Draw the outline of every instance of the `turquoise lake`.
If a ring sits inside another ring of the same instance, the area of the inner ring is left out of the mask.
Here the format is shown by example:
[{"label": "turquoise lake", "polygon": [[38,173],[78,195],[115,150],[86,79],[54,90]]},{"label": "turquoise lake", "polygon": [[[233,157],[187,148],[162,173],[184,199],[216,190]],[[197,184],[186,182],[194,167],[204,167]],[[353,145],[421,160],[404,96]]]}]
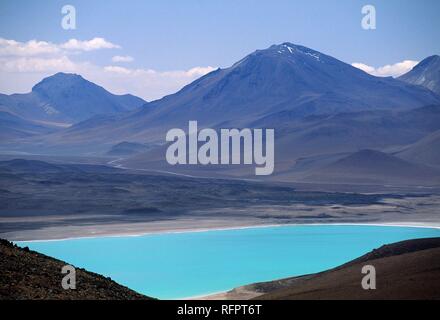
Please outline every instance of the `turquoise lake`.
[{"label": "turquoise lake", "polygon": [[[121,284],[144,294],[163,299],[175,299],[196,296],[224,291],[241,285],[322,271],[339,265],[366,253],[382,245],[408,239],[432,237],[440,237],[440,229],[404,227],[337,225],[310,225],[306,226],[285,226],[199,232],[177,233],[138,236],[134,237],[108,237],[30,242],[17,242],[21,246],[27,246],[31,249],[62,260],[79,267],[110,277]],[[78,278],[77,289],[82,285]]]}]

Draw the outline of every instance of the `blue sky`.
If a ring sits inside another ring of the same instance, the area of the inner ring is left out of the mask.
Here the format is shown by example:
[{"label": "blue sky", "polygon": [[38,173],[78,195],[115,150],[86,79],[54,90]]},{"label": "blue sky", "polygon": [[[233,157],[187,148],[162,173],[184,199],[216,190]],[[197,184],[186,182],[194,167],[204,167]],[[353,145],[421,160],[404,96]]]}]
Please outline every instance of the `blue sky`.
[{"label": "blue sky", "polygon": [[[0,69],[0,92],[28,91],[38,78],[52,73],[61,65],[61,71],[84,73],[90,78],[117,93],[132,92],[148,99],[153,99],[176,90],[183,85],[215,67],[227,67],[254,50],[287,41],[304,45],[333,56],[348,63],[362,63],[374,69],[408,60],[416,62],[432,54],[440,54],[439,27],[440,0],[383,0],[379,1],[337,0],[310,0],[306,1],[280,0],[265,1],[261,0],[211,0],[160,1],[146,0],[45,1],[1,0],[0,5],[0,38],[15,41],[24,48],[29,40],[43,41],[55,45],[60,45],[73,38],[85,42],[99,37],[116,46],[90,50],[64,51],[50,56],[20,54],[20,61],[9,51],[1,59],[9,59],[9,69]],[[361,28],[361,8],[366,4],[375,5],[377,12],[377,30],[367,30]],[[77,30],[65,30],[61,28],[61,8],[67,4],[73,5],[77,12]],[[131,56],[131,62],[111,61],[114,56]],[[50,63],[41,59],[59,59]],[[384,71],[382,75],[395,75]],[[25,66],[32,63],[34,69]],[[131,80],[142,84],[131,84]],[[107,66],[106,73],[100,72]],[[16,83],[10,83],[11,76]],[[112,72],[117,75],[107,76]]]}]

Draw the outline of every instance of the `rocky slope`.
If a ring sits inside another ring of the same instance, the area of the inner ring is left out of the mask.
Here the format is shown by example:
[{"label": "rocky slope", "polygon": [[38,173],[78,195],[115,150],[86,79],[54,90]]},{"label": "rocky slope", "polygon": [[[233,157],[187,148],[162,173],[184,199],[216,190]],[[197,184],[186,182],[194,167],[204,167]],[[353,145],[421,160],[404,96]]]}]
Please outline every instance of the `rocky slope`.
[{"label": "rocky slope", "polygon": [[61,269],[68,263],[55,259],[51,258],[25,248],[20,248],[14,245],[10,241],[0,239],[0,300],[20,300],[24,299],[41,300],[76,300],[80,299],[103,300],[118,300],[151,299],[125,287],[118,284],[110,279],[83,269],[76,268],[76,290],[64,290],[61,285],[62,278],[66,275],[61,273]]},{"label": "rocky slope", "polygon": [[[421,239],[405,241],[384,246],[335,269],[321,273],[287,280],[279,281],[278,289],[269,292],[257,297],[259,299],[280,299],[284,300],[289,299],[371,299],[375,300],[396,299],[440,299],[440,237],[430,239]],[[364,275],[360,272],[365,265],[372,265],[376,268],[377,280],[377,290],[364,290],[361,285],[361,280]],[[279,287],[285,284],[284,288]]]},{"label": "rocky slope", "polygon": [[[206,297],[207,300],[240,300],[244,299],[273,300],[354,300],[368,299],[373,300],[408,299],[440,299],[440,238],[429,238],[404,241],[383,246],[345,264],[333,269],[319,273],[242,286],[225,293]],[[364,265],[373,265],[376,269],[376,290],[362,290],[361,282],[363,275],[361,271]]]}]

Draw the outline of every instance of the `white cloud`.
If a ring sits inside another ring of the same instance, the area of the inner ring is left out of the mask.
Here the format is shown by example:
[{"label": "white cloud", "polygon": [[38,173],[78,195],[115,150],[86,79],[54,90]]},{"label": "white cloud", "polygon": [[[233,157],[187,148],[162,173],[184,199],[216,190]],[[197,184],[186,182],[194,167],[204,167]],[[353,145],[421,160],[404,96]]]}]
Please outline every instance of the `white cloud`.
[{"label": "white cloud", "polygon": [[16,73],[55,72],[61,71],[68,72],[72,72],[76,70],[76,64],[70,60],[67,56],[61,56],[59,57],[48,58],[34,57],[21,57],[10,59],[0,58],[0,72]]},{"label": "white cloud", "polygon": [[43,41],[31,40],[26,42],[22,42],[0,38],[0,56],[8,56],[15,57],[20,56],[24,57],[29,56],[54,55],[61,54],[67,54],[80,51],[90,51],[102,49],[111,49],[120,48],[120,46],[107,41],[103,38],[96,37],[90,40],[81,41],[76,39],[71,39],[66,42],[59,44]]},{"label": "white cloud", "polygon": [[397,77],[404,74],[408,72],[415,66],[420,62],[417,61],[409,60],[405,60],[391,65],[387,65],[377,68],[361,63],[352,63],[352,66],[362,70],[372,75],[382,77]]},{"label": "white cloud", "polygon": [[132,72],[131,70],[123,67],[117,66],[107,66],[103,68],[105,71],[110,72],[122,74],[131,74]]},{"label": "white cloud", "polygon": [[195,79],[208,73],[216,69],[210,66],[206,67],[195,67],[188,70],[184,70],[166,71],[162,72],[149,69],[131,69],[123,67],[117,66],[106,66],[103,71],[119,74],[138,76],[150,76],[166,78],[173,79]]},{"label": "white cloud", "polygon": [[177,92],[179,89],[200,77],[216,69],[212,67],[197,67],[186,70],[160,71],[149,69],[131,69],[118,66],[107,66],[103,68],[104,72],[96,72],[90,75],[90,80],[96,82],[115,93],[122,94],[128,92],[140,96],[149,101],[157,99],[169,94]]},{"label": "white cloud", "polygon": [[55,54],[60,51],[59,47],[49,42],[33,40],[26,42],[19,42],[14,40],[10,40],[2,38],[0,38],[0,56],[30,56],[48,54]]},{"label": "white cloud", "polygon": [[71,39],[64,43],[59,46],[62,48],[68,50],[90,51],[102,49],[115,49],[120,48],[120,46],[107,41],[103,38],[96,37],[90,40],[82,41],[75,39]]},{"label": "white cloud", "polygon": [[216,68],[209,66],[207,67],[195,67],[190,69],[186,71],[175,71],[165,72],[164,75],[167,75],[173,77],[179,77],[196,78],[200,77],[206,74],[215,70]]},{"label": "white cloud", "polygon": [[375,68],[371,66],[361,63],[352,63],[352,66],[359,69],[364,71],[365,72],[370,74],[374,74],[375,70]]},{"label": "white cloud", "polygon": [[134,61],[134,58],[130,56],[122,56],[116,55],[118,56],[113,56],[112,58],[112,62],[118,63],[119,62],[130,62]]},{"label": "white cloud", "polygon": [[[160,98],[165,95],[173,93],[194,80],[216,68],[210,67],[196,67],[186,70],[159,71],[150,69],[136,68],[127,68],[115,65],[102,67],[87,61],[80,61],[81,52],[103,49],[120,48],[119,46],[100,38],[83,41],[71,39],[64,43],[56,44],[49,42],[33,40],[26,42],[22,42],[0,38],[0,92],[9,94],[29,92],[32,87],[43,78],[58,72],[67,72],[80,74],[85,78],[102,86],[113,93],[120,94],[131,93],[139,96],[147,100],[152,100]],[[128,62],[130,56],[114,56],[112,60],[116,62]]]},{"label": "white cloud", "polygon": [[58,72],[67,72],[80,74],[85,78],[99,85],[116,94],[121,94],[130,93],[141,97],[149,101],[157,99],[169,94],[175,93],[184,86],[195,80],[201,76],[216,69],[212,67],[196,67],[188,70],[158,71],[150,69],[133,69],[110,65],[103,67],[87,62],[76,62],[65,56],[59,57],[19,57],[12,59],[4,57],[0,57],[0,92],[9,94],[14,93],[22,93],[29,92],[33,85],[45,78]]}]

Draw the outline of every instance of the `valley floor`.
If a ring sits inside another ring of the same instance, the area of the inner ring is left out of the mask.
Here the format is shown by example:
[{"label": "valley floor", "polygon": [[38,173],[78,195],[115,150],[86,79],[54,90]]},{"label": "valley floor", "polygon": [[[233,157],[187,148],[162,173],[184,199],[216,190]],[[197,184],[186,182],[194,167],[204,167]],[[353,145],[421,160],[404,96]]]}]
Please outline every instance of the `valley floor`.
[{"label": "valley floor", "polygon": [[101,165],[69,163],[64,158],[62,162],[50,162],[22,159],[10,160],[0,161],[0,237],[12,240],[41,240],[86,237],[129,235],[257,226],[297,224],[384,224],[430,226],[440,226],[439,208],[440,204],[440,188],[430,188],[360,185],[331,185],[260,182],[205,178],[201,179],[148,173],[119,169]]},{"label": "valley floor", "polygon": [[[21,159],[10,160],[4,159],[0,165],[0,237],[11,241],[26,240],[44,240],[91,237],[139,235],[151,233],[161,233],[293,224],[359,224],[439,227],[440,188],[399,187],[395,186],[302,184],[185,177],[119,169],[97,164],[94,160],[87,164]],[[308,283],[309,276],[241,287],[229,292],[203,298],[210,299],[241,299],[264,298],[272,299],[329,298],[345,299],[343,295],[337,296],[326,295],[334,289],[330,285],[344,281],[351,291],[354,268],[336,274],[330,269],[328,281],[320,282],[321,275],[314,275]],[[416,281],[403,284],[415,285],[406,291],[399,287],[387,295],[374,297],[379,299],[388,297],[407,298],[435,298],[440,296],[434,286],[422,291],[423,283],[438,284],[438,272],[431,272],[422,266],[438,266],[439,246],[420,253],[409,252],[375,262],[390,273],[386,281],[395,281],[392,275],[398,266],[405,265],[408,278],[414,273]],[[325,291],[322,295],[312,296],[289,286],[299,279],[302,284],[301,288],[320,288]],[[420,296],[410,296],[411,292],[418,292]]]},{"label": "valley floor", "polygon": [[[234,229],[289,225],[293,223],[283,223],[274,221],[271,225],[256,219],[243,220],[239,221],[232,221],[213,218],[208,220],[201,220],[188,218],[166,221],[127,223],[121,223],[81,225],[67,225],[47,227],[40,229],[30,230],[24,229],[0,233],[0,238],[6,238],[12,241],[22,241],[53,240],[77,238],[111,237],[128,236],[137,236],[149,234],[176,233],[185,232],[198,232],[210,230],[217,230]],[[404,226],[419,227],[440,228],[440,222],[432,220],[420,221],[378,221],[369,223],[353,221],[342,223],[327,223],[321,220],[315,220],[307,223],[299,223],[302,225],[324,224],[345,225],[366,225],[389,226]],[[7,219],[0,219],[0,221],[9,222]]]}]

